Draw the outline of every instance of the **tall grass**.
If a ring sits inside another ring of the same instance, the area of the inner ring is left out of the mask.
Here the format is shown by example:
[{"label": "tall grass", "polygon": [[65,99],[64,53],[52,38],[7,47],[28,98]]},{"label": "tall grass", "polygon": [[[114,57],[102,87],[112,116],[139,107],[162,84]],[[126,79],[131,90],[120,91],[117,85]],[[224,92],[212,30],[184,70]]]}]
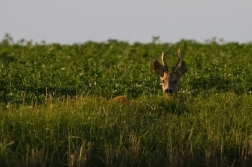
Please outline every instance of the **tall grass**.
[{"label": "tall grass", "polygon": [[2,109],[0,113],[0,125],[1,129],[0,140],[0,158],[1,166],[248,166],[252,165],[252,147],[251,104],[251,96],[246,94],[238,95],[231,93],[219,93],[213,90],[208,93],[202,94],[196,97],[181,93],[177,99],[168,99],[163,96],[141,96],[132,103],[125,105],[116,104],[103,98],[88,96],[75,99],[60,100],[54,99],[52,103],[46,103],[35,108],[24,106],[17,108]]}]

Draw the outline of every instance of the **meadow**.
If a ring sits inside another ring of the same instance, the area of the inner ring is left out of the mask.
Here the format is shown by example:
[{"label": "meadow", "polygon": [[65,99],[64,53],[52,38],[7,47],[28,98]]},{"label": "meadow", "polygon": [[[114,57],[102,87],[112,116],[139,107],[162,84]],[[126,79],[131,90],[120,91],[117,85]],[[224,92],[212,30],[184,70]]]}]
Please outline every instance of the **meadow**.
[{"label": "meadow", "polygon": [[[230,43],[218,42],[214,39],[202,44],[192,40],[182,40],[174,44],[149,42],[145,44],[139,43],[130,44],[124,41],[110,40],[103,42],[88,42],[70,45],[38,43],[22,40],[15,42],[7,34],[0,43],[0,161],[1,167],[8,166],[114,166],[160,166],[165,167],[198,166],[215,167],[252,166],[252,72],[252,43]],[[188,70],[179,84],[178,98],[170,99],[162,92],[159,78],[155,73],[150,63],[155,59],[161,60],[161,52],[166,52],[166,59],[170,69],[176,59],[178,49],[180,49]],[[112,98],[119,95],[127,95],[132,102],[124,105],[113,102]]]}]

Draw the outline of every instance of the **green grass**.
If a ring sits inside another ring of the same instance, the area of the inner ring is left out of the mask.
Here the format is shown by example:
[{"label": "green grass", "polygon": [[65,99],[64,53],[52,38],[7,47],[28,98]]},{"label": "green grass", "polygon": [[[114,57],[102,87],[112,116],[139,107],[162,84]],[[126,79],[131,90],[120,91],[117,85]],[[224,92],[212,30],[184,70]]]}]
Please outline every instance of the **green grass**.
[{"label": "green grass", "polygon": [[81,97],[75,100],[69,99],[64,102],[56,101],[33,108],[22,106],[17,109],[11,109],[1,112],[1,147],[0,151],[1,162],[7,166],[79,166],[183,166],[251,166],[251,137],[252,132],[251,121],[252,117],[251,112],[251,96],[244,94],[239,96],[233,93],[221,93],[211,92],[211,95],[201,95],[195,98],[190,96],[182,95],[177,99],[170,100],[162,96],[148,97],[146,96],[142,97],[132,104],[122,106],[100,97]]},{"label": "green grass", "polygon": [[[33,44],[29,42],[21,44],[11,43],[8,34],[0,44],[0,166],[124,166],[200,166],[221,166],[225,167],[238,166],[252,166],[252,117],[251,110],[252,74],[251,43],[245,44],[229,43],[220,45],[215,41],[211,41],[207,44],[201,44],[194,41],[188,41],[182,40],[175,44],[157,44],[151,43],[147,44],[119,42],[115,40],[110,40],[104,43],[87,42],[83,44],[64,45],[56,44]],[[180,48],[188,70],[179,85],[179,94],[177,98],[168,98],[162,92],[159,79],[154,72],[150,64],[154,58],[160,59],[162,51],[166,52],[168,67],[172,66],[176,59],[176,52]],[[115,104],[111,99],[118,95],[127,95],[131,101],[128,105]]]}]

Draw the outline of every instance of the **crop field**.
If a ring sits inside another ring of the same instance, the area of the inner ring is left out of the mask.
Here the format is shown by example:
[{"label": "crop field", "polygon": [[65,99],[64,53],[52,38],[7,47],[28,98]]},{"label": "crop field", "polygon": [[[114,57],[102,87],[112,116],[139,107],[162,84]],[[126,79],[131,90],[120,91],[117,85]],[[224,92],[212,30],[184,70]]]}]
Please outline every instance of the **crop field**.
[{"label": "crop field", "polygon": [[[37,166],[62,166],[133,167],[137,166],[144,167],[198,167],[234,167],[238,166],[247,167],[252,166],[252,43],[221,43],[211,40],[202,44],[192,40],[182,40],[177,43],[138,43],[130,44],[126,42],[114,40],[99,43],[91,41],[79,44],[66,45],[58,44],[34,43],[27,41],[14,42],[10,36],[6,35],[0,43],[0,166]],[[161,53],[165,52],[169,70],[175,62],[179,48],[183,58],[187,65],[187,71],[179,83],[178,97],[172,99],[162,92],[160,80],[154,71],[152,65],[153,59],[161,60]],[[127,104],[117,104],[111,99],[119,95],[126,95],[131,101]]]}]

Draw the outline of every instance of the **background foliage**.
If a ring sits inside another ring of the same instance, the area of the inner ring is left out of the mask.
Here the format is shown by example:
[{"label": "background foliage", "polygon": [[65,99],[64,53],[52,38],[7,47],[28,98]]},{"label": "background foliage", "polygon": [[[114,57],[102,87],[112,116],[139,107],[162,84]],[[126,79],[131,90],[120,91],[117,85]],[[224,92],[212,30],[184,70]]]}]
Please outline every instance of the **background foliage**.
[{"label": "background foliage", "polygon": [[238,94],[252,91],[251,83],[252,79],[251,68],[252,59],[251,58],[252,49],[251,44],[243,44],[233,43],[219,44],[213,40],[206,44],[182,40],[178,43],[172,44],[167,43],[161,44],[150,43],[146,44],[137,43],[131,44],[124,42],[113,40],[109,40],[103,43],[98,43],[90,41],[82,44],[65,45],[55,44],[32,44],[31,41],[19,43],[13,43],[12,38],[7,34],[0,44],[0,97],[2,102],[20,103],[23,102],[30,103],[33,98],[37,98],[41,100],[45,99],[45,92],[46,88],[56,96],[79,94],[89,94],[101,96],[109,98],[122,94],[126,94],[131,98],[136,98],[144,94],[160,94],[160,89],[159,82],[150,65],[154,58],[160,59],[161,51],[166,52],[169,67],[175,62],[177,50],[180,48],[182,52],[183,58],[187,63],[188,71],[181,84],[180,89],[185,92],[192,93],[207,90],[214,88],[221,92],[230,91],[234,92]]}]

